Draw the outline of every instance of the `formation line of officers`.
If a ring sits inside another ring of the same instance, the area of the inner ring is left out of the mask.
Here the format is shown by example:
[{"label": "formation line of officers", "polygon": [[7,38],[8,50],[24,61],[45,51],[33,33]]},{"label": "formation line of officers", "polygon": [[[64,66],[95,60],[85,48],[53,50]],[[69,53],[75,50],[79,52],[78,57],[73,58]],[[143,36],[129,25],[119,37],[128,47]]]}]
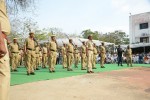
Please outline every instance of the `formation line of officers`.
[{"label": "formation line of officers", "polygon": [[[57,56],[58,49],[62,50],[60,51],[62,55],[62,65],[64,69],[67,69],[67,71],[73,71],[72,66],[74,63],[75,68],[78,68],[78,65],[80,57],[81,57],[81,70],[87,70],[87,73],[94,73],[92,69],[96,69],[96,61],[97,55],[99,55],[101,59],[100,60],[100,66],[101,68],[105,68],[104,65],[106,57],[106,51],[103,41],[102,44],[97,49],[96,44],[93,43],[92,39],[92,35],[89,35],[88,37],[88,41],[83,41],[82,44],[83,44],[79,50],[78,46],[73,44],[73,40],[71,39],[69,39],[69,43],[67,44],[63,44],[63,47],[58,47],[56,40],[55,35],[51,35],[51,41],[48,43],[44,43],[44,45],[42,47],[42,49],[36,40],[35,40],[33,31],[30,34],[29,32],[29,37],[25,39],[24,47],[23,49],[19,49],[19,45],[17,41],[17,38],[14,38],[12,43],[9,46],[10,58],[12,59],[10,60],[11,66],[11,71],[18,71],[17,68],[20,64],[20,63],[24,61],[24,65],[26,66],[27,71],[27,75],[35,75],[35,70],[39,70],[39,66],[42,65],[42,68],[46,68],[47,64],[49,67],[48,66],[50,74],[51,73],[55,72],[55,68]],[[130,63],[132,59],[131,60],[132,52],[130,48],[128,49],[127,49],[129,61]]]}]

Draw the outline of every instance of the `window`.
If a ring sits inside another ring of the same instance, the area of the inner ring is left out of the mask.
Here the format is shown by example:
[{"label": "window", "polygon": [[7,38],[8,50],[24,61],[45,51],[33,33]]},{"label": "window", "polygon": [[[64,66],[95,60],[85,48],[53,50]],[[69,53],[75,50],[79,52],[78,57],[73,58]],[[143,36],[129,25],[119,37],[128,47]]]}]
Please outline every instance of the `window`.
[{"label": "window", "polygon": [[141,23],[140,25],[140,29],[147,29],[148,27],[148,23]]},{"label": "window", "polygon": [[143,43],[149,43],[149,37],[142,37],[141,39],[140,37],[140,42]]}]

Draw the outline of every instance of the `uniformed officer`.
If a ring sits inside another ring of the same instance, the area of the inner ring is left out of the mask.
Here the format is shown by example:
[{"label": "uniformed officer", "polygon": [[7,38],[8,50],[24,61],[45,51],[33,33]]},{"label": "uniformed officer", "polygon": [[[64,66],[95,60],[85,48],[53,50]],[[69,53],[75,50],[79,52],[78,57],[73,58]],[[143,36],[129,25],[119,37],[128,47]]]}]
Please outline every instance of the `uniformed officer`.
[{"label": "uniformed officer", "polygon": [[93,51],[94,55],[93,58],[93,62],[92,65],[93,63],[92,68],[95,69],[96,69],[96,64],[97,52],[96,44],[94,42],[93,47]]},{"label": "uniformed officer", "polygon": [[49,69],[50,73],[55,72],[55,68],[57,55],[57,43],[55,37],[55,35],[52,35],[51,38],[51,42],[49,44],[49,50],[48,48],[49,56]]},{"label": "uniformed officer", "polygon": [[63,44],[63,46],[61,50],[62,55],[62,59],[63,61],[62,62],[63,68],[67,68],[67,59],[66,52],[67,54],[66,48],[66,44]]},{"label": "uniformed officer", "polygon": [[71,67],[73,63],[74,59],[74,54],[73,56],[74,51],[74,47],[72,41],[73,43],[72,39],[69,39],[69,44],[67,46],[67,70],[69,71],[73,71]]},{"label": "uniformed officer", "polygon": [[87,61],[86,50],[86,46],[85,42],[81,42],[84,44],[81,46],[81,70],[86,70],[87,65]]},{"label": "uniformed officer", "polygon": [[86,53],[87,57],[87,73],[94,73],[92,70],[93,56],[93,48],[92,35],[89,35],[88,37],[88,41],[86,43],[87,49]]},{"label": "uniformed officer", "polygon": [[27,75],[31,75],[29,74],[34,75],[35,75],[34,71],[35,61],[36,56],[35,52],[36,42],[35,44],[34,34],[35,33],[31,32],[30,31],[29,36],[25,41],[25,48],[26,58],[26,62],[27,66],[26,64],[27,70]]},{"label": "uniformed officer", "polygon": [[75,68],[78,68],[79,58],[79,51],[77,45],[75,45],[74,52],[74,56]]},{"label": "uniformed officer", "polygon": [[127,65],[127,66],[131,65],[129,66],[132,67],[132,50],[128,44],[126,51],[126,53]]},{"label": "uniformed officer", "polygon": [[44,45],[42,49],[42,54],[43,56],[42,61],[43,59],[42,63],[43,61],[42,68],[46,68],[47,64],[47,52],[48,54],[47,49],[47,44],[45,42]]},{"label": "uniformed officer", "polygon": [[38,43],[36,47],[35,48],[36,58],[35,67],[34,65],[34,70],[39,70],[39,68],[38,68],[40,64],[40,48]]},{"label": "uniformed officer", "polygon": [[11,64],[12,69],[11,67],[11,69],[12,73],[14,71],[18,71],[17,68],[18,64],[19,50],[19,46],[17,42],[17,38],[14,38],[13,41],[14,42],[9,45],[10,52]]},{"label": "uniformed officer", "polygon": [[42,56],[42,51],[40,47],[39,54],[39,66],[43,67],[42,66],[42,58],[43,54]]},{"label": "uniformed officer", "polygon": [[100,62],[101,68],[105,68],[104,65],[106,57],[106,51],[104,46],[104,42],[100,43],[102,44],[100,47]]},{"label": "uniformed officer", "polygon": [[5,46],[7,54],[6,52],[6,54],[1,54],[0,52],[0,100],[9,100],[9,96],[10,82],[10,70],[9,55],[7,45],[7,35],[11,34],[10,33],[10,25],[6,10],[5,0],[0,0],[0,31],[1,37],[0,37],[3,41],[4,39],[5,44],[2,44]]}]

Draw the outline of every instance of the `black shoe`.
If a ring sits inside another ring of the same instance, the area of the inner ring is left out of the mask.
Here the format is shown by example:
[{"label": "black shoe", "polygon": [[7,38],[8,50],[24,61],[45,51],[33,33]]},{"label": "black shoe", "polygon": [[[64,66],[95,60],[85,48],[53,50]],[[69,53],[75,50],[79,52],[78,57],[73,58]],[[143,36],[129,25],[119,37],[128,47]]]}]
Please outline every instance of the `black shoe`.
[{"label": "black shoe", "polygon": [[91,73],[91,71],[87,71],[87,73]]},{"label": "black shoe", "polygon": [[51,71],[54,72],[55,72],[55,70]]},{"label": "black shoe", "polygon": [[83,68],[82,68],[81,70],[87,70]]},{"label": "black shoe", "polygon": [[36,70],[41,70],[38,68],[36,68]]},{"label": "black shoe", "polygon": [[13,71],[18,72],[18,70],[16,69]]},{"label": "black shoe", "polygon": [[27,73],[28,77],[30,74],[31,73]]},{"label": "black shoe", "polygon": [[89,72],[93,73],[95,72],[91,71]]},{"label": "black shoe", "polygon": [[95,67],[91,68],[94,69],[98,69]]},{"label": "black shoe", "polygon": [[121,66],[123,66],[122,64]]},{"label": "black shoe", "polygon": [[33,72],[29,74],[34,75],[36,74]]},{"label": "black shoe", "polygon": [[51,73],[54,72],[49,70],[50,74]]}]

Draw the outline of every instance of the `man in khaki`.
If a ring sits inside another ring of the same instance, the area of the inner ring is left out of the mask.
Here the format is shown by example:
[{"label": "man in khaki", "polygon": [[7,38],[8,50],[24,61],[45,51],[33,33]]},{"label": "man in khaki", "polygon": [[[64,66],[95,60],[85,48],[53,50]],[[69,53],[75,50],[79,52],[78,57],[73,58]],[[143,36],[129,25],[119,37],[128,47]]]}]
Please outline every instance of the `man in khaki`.
[{"label": "man in khaki", "polygon": [[47,64],[47,52],[48,54],[47,49],[47,44],[45,42],[44,45],[42,49],[43,59],[42,57],[43,61],[42,68],[46,68]]},{"label": "man in khaki", "polygon": [[129,63],[131,68],[132,66],[132,51],[129,45],[128,45],[125,53],[126,55],[127,62],[127,66],[129,66]]},{"label": "man in khaki", "polygon": [[69,44],[67,46],[67,70],[69,71],[73,71],[71,67],[73,63],[74,57],[73,52],[74,54],[74,47],[72,41],[72,39],[69,39]]},{"label": "man in khaki", "polygon": [[105,68],[104,65],[106,57],[106,51],[104,46],[104,42],[102,42],[102,45],[100,47],[100,62],[101,68]]},{"label": "man in khaki", "polygon": [[75,64],[75,68],[78,68],[79,56],[79,51],[77,45],[75,45],[74,52],[74,58],[75,62],[74,60]]},{"label": "man in khaki", "polygon": [[40,62],[40,52],[39,54],[40,48],[38,43],[35,49],[36,56],[36,60],[34,68],[35,70],[39,70],[39,67],[38,69]]},{"label": "man in khaki", "polygon": [[7,53],[4,55],[0,53],[0,100],[9,100],[9,96],[10,80],[10,70],[9,55],[7,45],[7,35],[11,34],[10,33],[10,25],[7,14],[6,9],[5,0],[0,0],[0,26],[1,30],[0,30],[1,32],[0,33],[2,37],[1,38],[5,41],[5,45],[6,51]]},{"label": "man in khaki", "polygon": [[14,38],[13,41],[14,42],[9,45],[10,56],[11,60],[11,67],[12,65],[11,71],[14,72],[12,71],[17,71],[18,62],[19,58],[19,46],[17,42],[17,38]]},{"label": "man in khaki", "polygon": [[30,35],[25,41],[25,48],[26,58],[26,62],[27,66],[26,64],[27,70],[27,75],[31,75],[29,74],[34,75],[35,75],[34,71],[35,61],[36,56],[35,51],[36,44],[34,38],[34,34],[35,33],[31,32],[28,34]]},{"label": "man in khaki", "polygon": [[94,42],[93,47],[93,53],[94,53],[93,58],[93,62],[92,65],[93,63],[92,68],[95,69],[96,69],[96,64],[97,52],[96,44]]},{"label": "man in khaki", "polygon": [[85,42],[81,42],[84,44],[81,46],[81,70],[86,70],[87,61],[86,52],[86,46]]},{"label": "man in khaki", "polygon": [[87,50],[86,48],[87,61],[87,73],[94,73],[92,70],[93,56],[93,48],[92,35],[89,35],[88,37],[88,41],[86,42]]},{"label": "man in khaki", "polygon": [[55,68],[57,55],[57,45],[55,37],[55,35],[52,35],[51,38],[51,42],[49,44],[49,50],[48,48],[49,56],[49,69],[50,73],[55,72]]},{"label": "man in khaki", "polygon": [[66,44],[63,44],[62,50],[61,50],[63,61],[62,62],[63,68],[67,68],[67,59],[66,52],[67,54],[66,48]]}]

